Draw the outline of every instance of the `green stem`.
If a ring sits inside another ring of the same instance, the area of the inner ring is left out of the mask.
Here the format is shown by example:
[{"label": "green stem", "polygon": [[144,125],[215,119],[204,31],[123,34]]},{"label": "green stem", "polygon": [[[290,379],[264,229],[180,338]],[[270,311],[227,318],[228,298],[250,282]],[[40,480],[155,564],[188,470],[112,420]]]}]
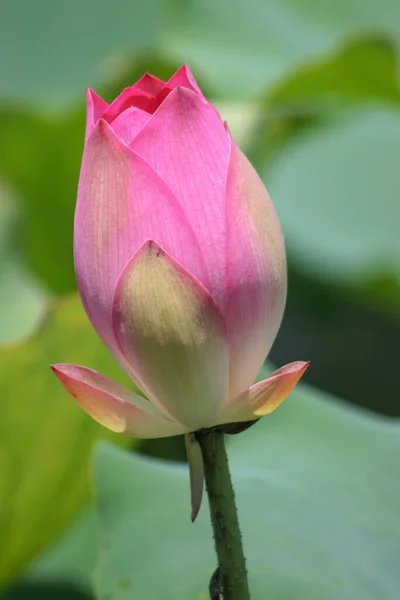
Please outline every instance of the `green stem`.
[{"label": "green stem", "polygon": [[250,595],[241,537],[233,489],[230,474],[224,439],[224,433],[217,429],[210,429],[197,432],[196,436],[199,442],[203,457],[205,478],[215,542],[215,547],[221,574],[222,592],[224,600],[250,600]]}]

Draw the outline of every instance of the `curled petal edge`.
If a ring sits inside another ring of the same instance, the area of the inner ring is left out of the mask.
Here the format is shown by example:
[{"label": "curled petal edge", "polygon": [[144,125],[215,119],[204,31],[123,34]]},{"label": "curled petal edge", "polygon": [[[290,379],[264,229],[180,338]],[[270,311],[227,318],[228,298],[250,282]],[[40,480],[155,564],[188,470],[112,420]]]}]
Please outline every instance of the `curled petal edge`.
[{"label": "curled petal edge", "polygon": [[124,433],[134,437],[145,438],[166,437],[181,434],[187,431],[183,426],[162,416],[148,400],[112,380],[98,372],[85,367],[69,364],[53,364],[51,368],[68,393],[74,398],[78,405],[96,421],[112,431],[119,433]]},{"label": "curled petal edge", "polygon": [[282,367],[274,372],[268,377],[252,386],[233,400],[227,408],[223,416],[225,422],[237,422],[254,420],[266,415],[276,409],[288,395],[300,379],[308,367],[310,362],[296,361]]}]

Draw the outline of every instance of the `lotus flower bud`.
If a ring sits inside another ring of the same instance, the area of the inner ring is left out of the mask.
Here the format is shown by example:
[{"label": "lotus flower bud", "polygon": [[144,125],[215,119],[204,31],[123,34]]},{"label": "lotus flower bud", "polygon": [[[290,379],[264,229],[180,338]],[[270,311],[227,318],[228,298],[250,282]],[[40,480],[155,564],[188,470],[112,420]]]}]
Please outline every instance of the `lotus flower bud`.
[{"label": "lotus flower bud", "polygon": [[144,395],[138,394],[85,367],[64,364],[52,366],[63,385],[92,417],[110,429],[140,437],[159,437],[194,431],[223,423],[254,420],[274,409],[292,389],[308,365],[302,361],[288,364],[257,385],[252,385],[276,336],[284,310],[286,294],[286,267],[284,241],[276,214],[266,189],[251,165],[235,144],[214,106],[205,99],[186,65],[181,68],[166,83],[148,74],[120,94],[110,105],[89,89],[87,96],[87,128],[75,216],[74,239],[75,268],[82,301],[91,323],[106,346]]}]

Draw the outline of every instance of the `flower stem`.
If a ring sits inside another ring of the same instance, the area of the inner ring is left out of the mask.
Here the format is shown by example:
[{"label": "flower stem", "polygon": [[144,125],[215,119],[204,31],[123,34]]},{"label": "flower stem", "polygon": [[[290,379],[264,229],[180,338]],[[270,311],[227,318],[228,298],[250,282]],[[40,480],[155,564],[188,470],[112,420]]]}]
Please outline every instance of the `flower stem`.
[{"label": "flower stem", "polygon": [[250,594],[248,585],[246,568],[236,506],[229,468],[224,439],[224,433],[216,428],[203,430],[196,433],[203,457],[206,486],[209,502],[211,519],[213,528],[216,552],[218,559],[222,589],[223,600],[250,600]]}]

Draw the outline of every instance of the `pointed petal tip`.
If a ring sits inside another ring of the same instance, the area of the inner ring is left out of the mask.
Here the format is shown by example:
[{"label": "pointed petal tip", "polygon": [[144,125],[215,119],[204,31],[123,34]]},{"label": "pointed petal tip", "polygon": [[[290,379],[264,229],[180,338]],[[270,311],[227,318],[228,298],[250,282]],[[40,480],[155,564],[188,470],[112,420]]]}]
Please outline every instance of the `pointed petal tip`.
[{"label": "pointed petal tip", "polygon": [[162,104],[165,104],[170,97],[171,101],[180,103],[186,106],[195,106],[199,110],[205,107],[210,109],[219,116],[222,122],[222,120],[218,112],[214,106],[208,102],[199,89],[198,90],[194,88],[194,84],[192,84],[190,88],[184,85],[179,85],[175,87],[169,94]]},{"label": "pointed petal tip", "polygon": [[200,510],[200,504],[196,509],[192,509],[191,516],[191,523],[194,523],[197,518],[198,515]]},{"label": "pointed petal tip", "polygon": [[[116,289],[118,288],[118,284],[124,275],[124,274],[129,272],[132,266],[132,263],[141,260],[152,260],[156,258],[160,258],[175,265],[175,261],[155,240],[148,238],[150,239],[145,240],[128,261],[124,267],[118,279]],[[113,306],[115,306],[116,301],[116,293],[114,293],[113,302]],[[180,265],[177,263],[180,268]]]},{"label": "pointed petal tip", "polygon": [[108,102],[107,102],[98,94],[95,91],[88,87],[86,90],[86,100],[87,110],[88,114],[92,120],[93,125],[107,109],[109,106]]},{"label": "pointed petal tip", "polygon": [[110,125],[104,118],[100,118],[97,123],[96,125],[96,129],[101,133],[105,135],[108,134],[113,134],[115,135]]},{"label": "pointed petal tip", "polygon": [[107,138],[110,134],[114,134],[110,126],[104,118],[100,117],[93,125],[91,132],[90,139],[91,139],[97,136],[97,138]]},{"label": "pointed petal tip", "polygon": [[63,364],[65,363],[60,363],[58,364],[50,364],[49,366],[52,371],[62,384],[67,390],[69,393],[69,391],[66,387],[65,383],[69,376],[69,372],[68,374],[69,368],[67,368],[72,366],[73,365]]},{"label": "pointed petal tip", "polygon": [[133,437],[144,438],[166,437],[180,434],[185,432],[185,428],[178,423],[165,419],[146,399],[96,371],[88,368],[72,364],[59,364],[50,366],[65,389],[83,410],[96,421],[108,429],[116,433],[126,434]]},{"label": "pointed petal tip", "polygon": [[139,252],[146,252],[146,251],[157,256],[162,256],[166,255],[166,254],[165,250],[153,239],[149,239],[144,242],[142,246],[139,250]]},{"label": "pointed petal tip", "polygon": [[271,377],[277,375],[281,373],[281,371],[285,373],[286,375],[294,373],[300,373],[300,375],[304,373],[307,369],[310,364],[310,361],[295,361],[279,369],[275,372],[271,374]]},{"label": "pointed petal tip", "polygon": [[85,92],[86,98],[87,103],[92,106],[97,105],[101,106],[106,105],[104,106],[108,107],[108,103],[98,94],[92,89],[88,87],[87,87]]},{"label": "pointed petal tip", "polygon": [[284,366],[275,371],[267,378],[253,385],[235,399],[228,408],[225,416],[225,423],[245,422],[257,419],[268,414],[277,408],[289,394],[298,382],[308,367],[310,363],[309,361],[295,361]]},{"label": "pointed petal tip", "polygon": [[192,72],[190,66],[189,67],[188,63],[183,63],[177,72],[183,72],[186,76],[190,84],[191,83],[192,84],[195,79]]},{"label": "pointed petal tip", "polygon": [[67,363],[57,363],[55,364],[50,364],[49,367],[58,378],[68,374],[69,367],[73,367],[74,366]]},{"label": "pointed petal tip", "polygon": [[184,63],[172,76],[167,83],[168,84],[175,86],[175,82],[180,85],[182,85],[188,89],[192,90],[199,96],[204,100],[204,97],[188,64]]},{"label": "pointed petal tip", "polygon": [[[198,98],[198,94],[194,90],[187,87],[181,84],[175,87],[169,94],[167,98],[171,99],[170,101],[176,97],[180,100],[193,100]],[[164,104],[166,101],[164,99]]]},{"label": "pointed petal tip", "polygon": [[59,365],[57,364],[50,364],[49,366],[53,373],[58,377],[59,369]]},{"label": "pointed petal tip", "polygon": [[155,96],[162,90],[166,82],[157,77],[156,77],[147,71],[132,85],[131,89],[136,90],[138,89],[145,93]]},{"label": "pointed petal tip", "polygon": [[254,395],[250,402],[253,406],[253,414],[257,417],[265,416],[277,408],[289,394],[298,382],[310,364],[310,361],[295,361],[279,369],[269,377],[250,388],[250,392]]},{"label": "pointed petal tip", "polygon": [[180,82],[174,86],[156,110],[154,114],[157,114],[162,111],[163,115],[166,109],[171,110],[172,107],[177,106],[183,111],[187,106],[187,110],[191,109],[200,110],[205,107],[211,108],[214,113],[217,112],[213,105],[211,105],[203,95],[197,85],[189,83],[185,84],[185,82]]},{"label": "pointed petal tip", "polygon": [[100,118],[96,123],[92,131],[91,139],[96,138],[96,143],[100,143],[110,144],[120,152],[124,152],[130,155],[134,155],[137,157],[136,153],[131,149],[129,145],[124,142],[124,140],[119,137],[111,125],[107,121],[105,118]]},{"label": "pointed petal tip", "polygon": [[[200,291],[206,295],[209,302],[218,314],[221,321],[221,325],[223,325],[223,318],[218,307],[213,298],[205,286],[194,276],[185,269],[179,261],[178,261],[157,242],[153,239],[150,238],[145,240],[136,252],[131,258],[125,266],[118,280],[122,279],[124,272],[129,270],[132,262],[142,258],[146,260],[162,259],[167,264],[171,265],[176,271],[176,272],[185,277],[189,277],[194,286]],[[115,294],[114,299],[113,306],[115,302]]]},{"label": "pointed petal tip", "polygon": [[86,88],[86,126],[85,139],[87,140],[92,132],[100,117],[104,114],[108,107],[108,103],[104,100],[90,88]]},{"label": "pointed petal tip", "polygon": [[90,99],[91,100],[94,98],[101,98],[94,90],[89,87],[86,87],[85,91],[86,95],[86,99]]},{"label": "pointed petal tip", "polygon": [[194,506],[192,501],[192,508],[190,517],[191,523],[194,523],[200,511],[201,505],[201,497]]}]

